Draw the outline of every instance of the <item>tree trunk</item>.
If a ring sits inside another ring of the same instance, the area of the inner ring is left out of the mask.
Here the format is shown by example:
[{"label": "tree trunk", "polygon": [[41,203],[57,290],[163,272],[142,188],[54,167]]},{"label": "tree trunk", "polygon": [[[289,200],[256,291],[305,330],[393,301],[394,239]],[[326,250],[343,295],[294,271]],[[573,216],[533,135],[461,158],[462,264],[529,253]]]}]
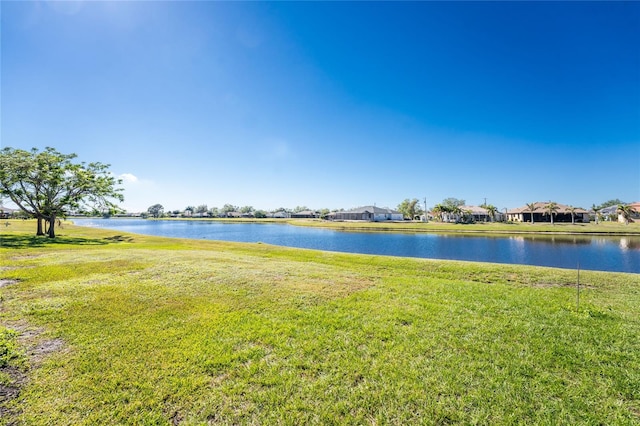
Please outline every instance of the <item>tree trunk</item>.
[{"label": "tree trunk", "polygon": [[51,238],[55,238],[55,222],[56,218],[55,215],[52,215],[49,219],[48,237]]},{"label": "tree trunk", "polygon": [[36,235],[38,236],[42,236],[46,234],[44,233],[43,228],[43,218],[40,216],[38,216],[37,219],[37,231]]}]

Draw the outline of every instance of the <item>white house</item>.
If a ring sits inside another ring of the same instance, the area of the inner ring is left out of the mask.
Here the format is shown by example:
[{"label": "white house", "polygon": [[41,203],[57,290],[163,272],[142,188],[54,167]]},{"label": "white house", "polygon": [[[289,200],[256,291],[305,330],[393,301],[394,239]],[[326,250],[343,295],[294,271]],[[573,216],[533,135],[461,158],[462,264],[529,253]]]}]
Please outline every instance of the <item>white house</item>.
[{"label": "white house", "polygon": [[387,208],[382,208],[374,206],[364,206],[366,207],[361,207],[347,211],[333,212],[326,217],[331,220],[349,220],[370,221],[374,222],[383,221],[403,221],[403,214],[398,211]]}]

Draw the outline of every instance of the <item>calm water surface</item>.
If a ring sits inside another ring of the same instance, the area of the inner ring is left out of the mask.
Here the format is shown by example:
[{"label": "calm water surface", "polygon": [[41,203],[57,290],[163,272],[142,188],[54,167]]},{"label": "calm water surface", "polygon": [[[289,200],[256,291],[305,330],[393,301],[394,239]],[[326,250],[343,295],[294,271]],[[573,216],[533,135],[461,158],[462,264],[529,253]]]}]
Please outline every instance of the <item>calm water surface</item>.
[{"label": "calm water surface", "polygon": [[148,235],[197,239],[204,239],[243,242],[260,242],[284,246],[332,251],[395,256],[548,266],[575,269],[579,263],[581,269],[640,273],[640,237],[562,236],[522,236],[502,237],[468,236],[445,234],[378,233],[346,232],[281,224],[240,223],[234,224],[200,221],[161,221],[138,219],[73,219],[77,225],[106,228]]}]

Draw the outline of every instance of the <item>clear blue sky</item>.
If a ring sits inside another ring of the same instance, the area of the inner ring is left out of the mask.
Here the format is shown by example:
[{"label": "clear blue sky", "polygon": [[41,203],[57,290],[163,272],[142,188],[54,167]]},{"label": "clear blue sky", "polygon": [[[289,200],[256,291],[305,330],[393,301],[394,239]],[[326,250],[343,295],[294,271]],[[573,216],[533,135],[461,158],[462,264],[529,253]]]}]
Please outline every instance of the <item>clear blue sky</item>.
[{"label": "clear blue sky", "polygon": [[426,198],[429,207],[450,196],[478,205],[485,200],[501,209],[547,200],[586,208],[616,197],[629,202],[640,200],[640,2],[289,2],[94,2],[1,2],[1,145],[27,149],[51,146],[65,153],[77,153],[81,161],[110,163],[112,172],[125,178],[125,209],[142,212],[156,202],[171,210],[202,204],[220,207],[227,203],[264,209],[305,205],[314,208],[348,208],[372,204],[395,207],[405,198]]}]

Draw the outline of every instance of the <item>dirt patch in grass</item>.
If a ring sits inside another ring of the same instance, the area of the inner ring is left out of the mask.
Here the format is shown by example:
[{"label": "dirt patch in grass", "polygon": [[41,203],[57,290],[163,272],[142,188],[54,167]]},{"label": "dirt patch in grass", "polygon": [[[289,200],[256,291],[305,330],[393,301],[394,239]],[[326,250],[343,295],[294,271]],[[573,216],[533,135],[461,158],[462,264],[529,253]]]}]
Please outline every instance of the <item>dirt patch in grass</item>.
[{"label": "dirt patch in grass", "polygon": [[[530,286],[538,288],[573,288],[577,287],[577,283],[562,283],[542,282],[538,282],[536,283],[531,283]],[[594,286],[586,285],[581,283],[580,286],[581,289],[588,289],[595,288]]]},{"label": "dirt patch in grass", "polygon": [[19,397],[21,391],[28,381],[28,377],[27,373],[29,369],[37,368],[42,361],[49,355],[65,348],[64,340],[58,338],[54,339],[42,339],[43,329],[29,327],[22,322],[13,324],[12,329],[20,333],[18,338],[27,355],[29,367],[18,367],[10,365],[6,365],[0,368],[0,379],[4,376],[6,380],[0,380],[0,416],[5,422],[4,424],[11,425],[17,424],[16,418],[19,413],[16,408],[11,406],[11,402]]},{"label": "dirt patch in grass", "polygon": [[9,366],[0,368],[0,372],[7,376],[9,379],[9,383],[0,382],[0,418],[7,420],[7,425],[18,424],[10,419],[14,418],[18,414],[14,408],[10,407],[9,403],[18,397],[22,388],[26,382],[26,374],[18,368]]},{"label": "dirt patch in grass", "polygon": [[18,280],[10,279],[0,279],[0,288],[6,286],[13,284],[15,284],[19,281]]}]

